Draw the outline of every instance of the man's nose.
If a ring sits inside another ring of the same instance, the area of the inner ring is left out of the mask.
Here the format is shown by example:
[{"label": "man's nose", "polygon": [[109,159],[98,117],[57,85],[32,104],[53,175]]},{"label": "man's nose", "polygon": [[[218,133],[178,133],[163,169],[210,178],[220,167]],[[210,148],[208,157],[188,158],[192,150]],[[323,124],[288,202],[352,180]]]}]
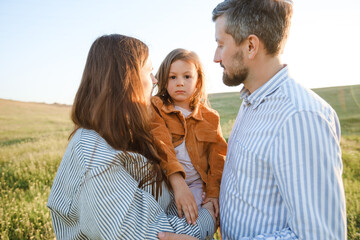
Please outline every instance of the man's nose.
[{"label": "man's nose", "polygon": [[213,60],[216,64],[217,63],[221,62],[220,54],[219,54],[218,50],[216,50],[214,56]]}]

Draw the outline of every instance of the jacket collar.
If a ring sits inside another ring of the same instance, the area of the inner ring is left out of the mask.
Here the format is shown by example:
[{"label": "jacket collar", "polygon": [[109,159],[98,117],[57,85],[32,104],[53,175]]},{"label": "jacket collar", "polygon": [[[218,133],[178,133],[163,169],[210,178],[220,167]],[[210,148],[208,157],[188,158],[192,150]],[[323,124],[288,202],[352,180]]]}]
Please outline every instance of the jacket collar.
[{"label": "jacket collar", "polygon": [[[201,108],[199,103],[188,117],[189,118],[191,117],[197,120],[203,120]],[[176,113],[178,114],[182,112],[180,111],[175,109],[173,104],[168,104],[170,105],[163,104],[163,106],[161,108],[164,112],[168,114],[171,113]]]},{"label": "jacket collar", "polygon": [[244,87],[242,88],[240,92],[240,97],[244,100],[245,104],[252,107],[252,109],[256,109],[264,100],[264,98],[270,95],[276,91],[282,84],[284,82],[288,79],[288,68],[285,64],[285,67],[283,68],[277,73],[268,81],[263,85],[252,93],[252,94]]}]

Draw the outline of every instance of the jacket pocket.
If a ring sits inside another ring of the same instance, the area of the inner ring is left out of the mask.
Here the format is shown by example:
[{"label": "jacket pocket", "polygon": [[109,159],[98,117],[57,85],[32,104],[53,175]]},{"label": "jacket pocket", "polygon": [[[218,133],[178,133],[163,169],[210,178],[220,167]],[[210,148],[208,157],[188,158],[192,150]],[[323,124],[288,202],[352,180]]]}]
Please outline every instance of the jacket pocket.
[{"label": "jacket pocket", "polygon": [[215,130],[204,129],[200,128],[196,128],[195,132],[196,138],[198,141],[205,142],[210,142],[212,143],[217,142],[217,131]]}]

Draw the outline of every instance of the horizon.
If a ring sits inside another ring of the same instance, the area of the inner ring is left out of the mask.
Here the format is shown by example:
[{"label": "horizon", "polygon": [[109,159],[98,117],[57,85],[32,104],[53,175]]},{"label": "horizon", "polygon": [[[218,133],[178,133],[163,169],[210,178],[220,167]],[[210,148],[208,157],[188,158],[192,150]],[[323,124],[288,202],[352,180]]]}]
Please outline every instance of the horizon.
[{"label": "horizon", "polygon": [[[0,101],[2,100],[6,101],[10,101],[22,103],[40,104],[51,105],[67,106],[70,107],[74,104],[73,103],[69,104],[65,103],[52,102],[52,103],[41,102],[33,101],[25,101],[14,99],[8,99],[0,97]],[[346,87],[351,87],[360,86],[360,84],[356,84],[352,85],[346,85],[334,86],[315,88],[309,88],[313,91],[323,89],[328,89]],[[238,91],[230,91],[228,92],[224,92],[208,93],[207,95],[226,94],[241,93]]]}]

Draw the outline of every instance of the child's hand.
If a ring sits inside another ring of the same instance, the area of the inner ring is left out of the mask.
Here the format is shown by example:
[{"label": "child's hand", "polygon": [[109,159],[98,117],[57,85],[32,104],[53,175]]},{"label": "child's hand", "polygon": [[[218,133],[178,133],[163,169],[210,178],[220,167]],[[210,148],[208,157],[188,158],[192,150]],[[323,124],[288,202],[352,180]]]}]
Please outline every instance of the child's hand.
[{"label": "child's hand", "polygon": [[196,224],[196,222],[198,215],[198,210],[195,199],[191,191],[187,185],[184,180],[185,184],[180,188],[175,191],[174,189],[175,200],[179,216],[182,218],[182,212],[184,212],[185,217],[187,221],[190,225],[190,223]]},{"label": "child's hand", "polygon": [[185,181],[184,179],[180,174],[176,173],[174,174],[170,175],[169,180],[174,191],[175,199],[176,204],[179,216],[181,219],[183,216],[183,211],[187,221],[190,225],[190,223],[196,224],[196,220],[198,216],[198,210],[197,205],[195,201],[195,199],[191,191]]},{"label": "child's hand", "polygon": [[204,205],[205,204],[209,202],[212,202],[214,206],[215,210],[215,215],[217,224],[218,226],[220,221],[219,216],[219,202],[218,198],[216,198],[206,197],[202,204]]}]

